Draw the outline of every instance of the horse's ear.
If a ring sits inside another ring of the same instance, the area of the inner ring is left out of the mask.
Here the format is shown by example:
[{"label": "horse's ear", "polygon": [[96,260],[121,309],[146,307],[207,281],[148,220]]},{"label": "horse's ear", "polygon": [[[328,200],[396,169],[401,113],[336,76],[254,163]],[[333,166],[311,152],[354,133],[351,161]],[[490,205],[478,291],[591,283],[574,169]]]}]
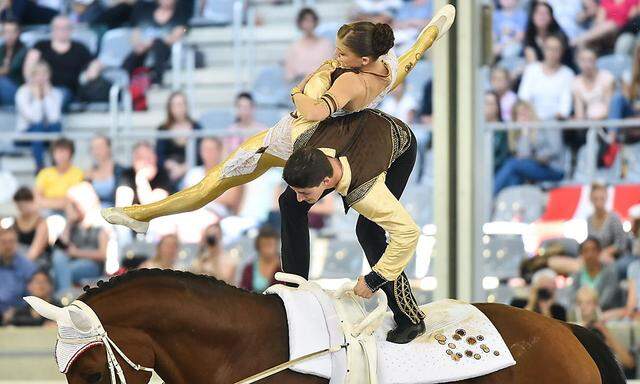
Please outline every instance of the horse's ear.
[{"label": "horse's ear", "polygon": [[73,307],[68,307],[69,315],[72,323],[74,327],[82,332],[87,332],[91,331],[93,327],[90,317],[86,314],[80,310]]},{"label": "horse's ear", "polygon": [[44,318],[58,322],[64,321],[65,317],[65,309],[58,307],[47,302],[37,297],[33,296],[29,296],[23,298],[30,306]]}]

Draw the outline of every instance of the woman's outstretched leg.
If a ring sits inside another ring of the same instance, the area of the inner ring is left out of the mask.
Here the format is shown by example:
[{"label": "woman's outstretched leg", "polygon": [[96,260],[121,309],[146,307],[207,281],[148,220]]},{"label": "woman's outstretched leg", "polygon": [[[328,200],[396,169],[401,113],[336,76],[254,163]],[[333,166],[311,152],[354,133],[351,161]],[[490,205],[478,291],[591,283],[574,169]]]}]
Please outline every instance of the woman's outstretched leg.
[{"label": "woman's outstretched leg", "polygon": [[121,208],[109,208],[102,211],[103,217],[112,224],[125,225],[138,232],[145,232],[149,221],[158,217],[196,210],[214,200],[229,189],[252,181],[273,167],[284,167],[285,160],[279,158],[266,153],[262,154],[254,171],[244,175],[223,177],[222,173],[224,169],[239,153],[255,151],[263,146],[266,130],[248,139],[233,153],[224,161],[215,167],[196,185],[171,195],[164,199],[151,204],[137,205]]}]

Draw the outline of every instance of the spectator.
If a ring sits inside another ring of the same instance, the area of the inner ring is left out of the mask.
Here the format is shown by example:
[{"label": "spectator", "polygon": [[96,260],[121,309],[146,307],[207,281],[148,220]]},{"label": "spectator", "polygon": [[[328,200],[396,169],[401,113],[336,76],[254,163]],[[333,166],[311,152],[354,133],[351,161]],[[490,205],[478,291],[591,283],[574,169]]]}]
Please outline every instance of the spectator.
[{"label": "spectator", "polygon": [[519,98],[530,103],[534,106],[537,115],[541,120],[565,119],[570,116],[572,106],[571,97],[571,88],[574,78],[574,72],[560,62],[564,48],[562,39],[556,36],[547,36],[544,42],[544,61],[528,64],[524,72],[518,93]]},{"label": "spectator", "polygon": [[133,203],[138,204],[145,204],[158,201],[167,196],[172,190],[172,184],[164,169],[157,167],[157,159],[156,154],[152,146],[147,142],[140,142],[134,147],[133,152],[132,167],[124,170],[118,183],[119,186],[116,191],[116,206],[127,206]]},{"label": "spectator", "polygon": [[544,48],[547,37],[552,36],[556,36],[560,39],[563,50],[561,62],[568,67],[573,68],[573,59],[571,51],[568,48],[568,38],[554,17],[552,7],[544,1],[533,1],[531,4],[524,41],[524,55],[527,63],[532,63],[538,61],[542,61],[544,57]]},{"label": "spectator", "polygon": [[607,263],[612,262],[627,251],[627,238],[620,219],[616,213],[607,209],[608,191],[605,185],[594,183],[591,187],[590,198],[594,211],[592,215],[587,218],[588,235],[597,239],[602,247],[601,261]]},{"label": "spectator", "polygon": [[[108,3],[95,0],[92,1],[96,3],[99,3],[102,7],[100,15],[91,23],[91,27],[100,30],[106,30],[129,26],[131,22],[131,18],[136,0],[110,0]],[[79,0],[78,2],[82,2],[84,0]]]},{"label": "spectator", "polygon": [[626,348],[606,326],[603,322],[596,322],[587,327],[587,328],[598,336],[604,342],[614,355],[617,361],[622,368],[627,379],[634,379],[635,377],[636,359],[633,352]]},{"label": "spectator", "polygon": [[201,240],[199,253],[191,268],[192,272],[212,276],[229,284],[234,284],[236,277],[236,270],[238,262],[237,258],[225,253],[223,247],[221,227],[219,223],[214,223],[207,227],[204,232]]},{"label": "spectator", "polygon": [[[564,176],[562,165],[562,146],[560,134],[557,130],[542,130],[527,128],[523,128],[522,131],[510,138],[515,155],[505,161],[504,165],[499,169],[495,177],[494,195],[498,194],[501,190],[507,187],[521,184],[528,180],[537,182],[546,181],[560,181]],[[520,100],[514,107],[514,121],[519,123],[534,122],[538,120],[531,104]]]},{"label": "spectator", "polygon": [[570,40],[578,37],[585,31],[585,27],[595,18],[598,8],[598,4],[597,0],[545,0],[552,7],[554,16],[563,30],[567,35]]},{"label": "spectator", "polygon": [[23,43],[20,40],[20,26],[16,20],[11,19],[3,22],[2,27],[2,35],[4,42],[0,47],[0,105],[14,105],[16,92],[18,88],[24,81],[22,73],[22,68],[27,50]]},{"label": "spectator", "polygon": [[226,128],[226,130],[236,134],[227,136],[223,142],[225,150],[228,154],[235,150],[244,140],[248,133],[242,134],[243,130],[249,133],[261,131],[267,129],[265,125],[255,120],[255,104],[252,95],[247,92],[243,92],[238,94],[235,101],[236,112],[235,123]]},{"label": "spectator", "polygon": [[417,107],[417,102],[410,93],[406,93],[406,87],[405,83],[401,83],[397,87],[387,98],[386,96],[380,107],[381,110],[399,119],[408,124],[412,124],[415,119]]},{"label": "spectator", "polygon": [[[622,77],[622,92],[617,92],[613,95],[609,111],[609,119],[620,119],[640,116],[640,43],[636,43],[633,55],[633,64],[631,70],[625,71]],[[632,144],[640,141],[640,129],[625,129],[621,134],[623,141],[628,144]]]},{"label": "spectator", "polygon": [[0,227],[0,319],[0,323],[5,323],[4,319],[8,319],[12,317],[16,307],[21,303],[22,299],[26,292],[26,287],[27,283],[36,270],[36,266],[18,251],[18,246],[17,235],[13,228],[6,229]]},{"label": "spectator", "polygon": [[134,7],[132,18],[133,30],[131,43],[134,51],[125,59],[123,66],[130,74],[139,67],[143,67],[147,58],[151,57],[153,62],[152,66],[152,82],[160,84],[171,54],[171,46],[182,39],[186,31],[187,17],[177,5],[177,0],[157,0],[157,2],[138,2]]},{"label": "spectator", "polygon": [[577,273],[572,276],[571,295],[575,300],[578,290],[585,286],[593,288],[598,294],[600,307],[605,311],[617,308],[621,306],[617,273],[612,265],[605,265],[600,260],[600,255],[602,251],[602,247],[600,241],[594,237],[588,237],[580,246],[579,252],[583,265]]},{"label": "spectator", "polygon": [[78,93],[81,84],[85,84],[100,77],[102,65],[97,59],[94,60],[91,53],[83,44],[71,40],[73,28],[70,18],[63,16],[58,16],[51,22],[51,40],[40,41],[28,52],[24,65],[23,73],[27,76],[38,61],[42,60],[49,64],[52,71],[51,81],[54,86],[59,88],[63,94],[63,106],[66,107]]},{"label": "spectator", "polygon": [[511,305],[529,310],[562,321],[566,321],[567,317],[566,310],[561,304],[557,303],[555,298],[556,288],[556,279],[558,275],[553,271],[549,269],[543,269],[536,272],[532,277],[530,292],[528,300],[516,299],[512,301]]},{"label": "spectator", "polygon": [[401,7],[395,13],[392,25],[396,39],[396,50],[400,50],[399,48],[408,43],[412,43],[417,34],[425,27],[433,15],[433,0],[408,0],[403,2]]},{"label": "spectator", "polygon": [[[203,165],[189,169],[183,180],[184,188],[192,187],[204,179],[205,175],[209,172],[222,161],[223,151],[223,144],[218,138],[212,137],[207,137],[200,140],[199,151],[199,155],[203,162]],[[245,186],[241,185],[229,189],[213,201],[206,205],[207,209],[213,211],[220,219],[233,215],[237,215],[241,208],[244,196]]]},{"label": "spectator", "polygon": [[[16,108],[18,113],[16,127],[19,132],[38,133],[57,133],[62,131],[62,127],[60,122],[62,111],[63,96],[61,90],[53,88],[50,80],[51,74],[50,67],[44,62],[39,62],[31,67],[31,72],[27,74],[27,83],[21,86],[18,90],[15,97]],[[31,144],[32,151],[35,159],[37,172],[45,166],[45,156],[46,146],[45,142],[39,141],[32,141]]]},{"label": "spectator", "polygon": [[[158,161],[158,166],[164,168],[173,183],[177,183],[186,174],[188,167],[186,156],[186,148],[189,142],[188,138],[184,137],[169,139],[159,139],[157,143],[156,150]],[[181,92],[174,92],[170,96],[167,102],[166,111],[167,114],[165,122],[157,129],[160,131],[172,131],[176,132],[200,130],[201,126],[191,118],[187,100],[185,94]]]},{"label": "spectator", "polygon": [[[53,298],[53,281],[46,271],[40,270],[32,276],[27,285],[27,291],[28,295],[37,297],[51,304],[60,307],[64,306],[57,299]],[[57,327],[56,321],[47,320],[29,306],[23,303],[13,316],[9,324],[16,326],[46,326]]]},{"label": "spectator", "polygon": [[512,113],[513,107],[517,101],[517,95],[512,89],[510,76],[508,71],[504,68],[496,66],[491,70],[491,79],[490,81],[492,90],[499,98],[501,117],[501,121],[510,122],[512,119]]},{"label": "spectator", "polygon": [[297,26],[303,35],[288,47],[284,62],[285,74],[285,80],[290,83],[298,83],[307,75],[313,72],[326,60],[332,58],[334,49],[334,43],[328,40],[315,34],[315,30],[319,23],[319,18],[316,12],[310,8],[304,8],[299,11],[297,18]]},{"label": "spectator", "polygon": [[568,321],[579,325],[585,327],[589,325],[602,320],[603,316],[599,303],[598,292],[590,286],[586,285],[578,289],[575,296],[572,311],[569,312]]},{"label": "spectator", "polygon": [[102,207],[110,207],[115,205],[115,194],[117,186],[117,182],[120,178],[124,169],[113,159],[111,141],[108,137],[101,135],[96,135],[91,142],[91,156],[94,161],[92,168],[86,172],[86,179],[91,182],[92,186],[99,198]]},{"label": "spectator", "polygon": [[493,48],[495,57],[512,57],[520,55],[522,48],[522,43],[527,22],[527,17],[526,13],[519,5],[519,0],[499,0],[500,8],[493,12]]},{"label": "spectator", "polygon": [[603,120],[607,118],[612,96],[615,89],[615,80],[612,74],[605,70],[598,69],[596,65],[597,56],[593,50],[586,48],[582,48],[578,51],[577,60],[580,70],[580,74],[574,79],[573,86],[573,91],[575,118],[579,120],[587,119],[590,120]]},{"label": "spectator", "polygon": [[[493,135],[494,161],[494,172],[501,168],[510,155],[509,150],[508,136],[506,131],[495,131]],[[485,121],[488,123],[502,122],[501,107],[499,101],[499,96],[494,92],[485,92],[484,109]]]},{"label": "spectator", "polygon": [[157,245],[156,249],[156,253],[153,257],[142,264],[140,268],[176,269],[176,263],[178,259],[178,254],[180,247],[179,241],[177,235],[173,234],[169,234],[162,236]]},{"label": "spectator", "polygon": [[71,163],[74,152],[74,145],[72,141],[63,138],[55,141],[52,145],[52,154],[54,166],[42,169],[36,176],[35,185],[35,192],[36,202],[39,208],[49,210],[60,211],[64,210],[67,204],[66,200],[66,196],[69,189],[83,180],[84,176],[83,171]]},{"label": "spectator", "polygon": [[275,273],[281,269],[280,263],[279,244],[280,237],[276,231],[269,227],[262,227],[255,240],[255,249],[257,253],[257,258],[254,262],[250,263],[244,268],[240,285],[241,288],[258,293],[262,293],[271,285],[275,283]]},{"label": "spectator", "polygon": [[46,222],[38,210],[33,193],[28,187],[21,187],[16,192],[13,197],[18,213],[13,224],[13,228],[17,234],[18,242],[21,248],[26,250],[25,254],[28,259],[41,265],[41,266],[47,262],[42,258],[48,250],[49,234]]},{"label": "spectator", "polygon": [[70,10],[69,17],[74,23],[79,24],[93,25],[100,20],[103,14],[104,10],[102,2],[98,0],[70,0]]},{"label": "spectator", "polygon": [[36,25],[47,24],[62,10],[63,4],[61,0],[13,0],[9,1],[5,1],[0,4],[0,19],[14,18],[22,25]]},{"label": "spectator", "polygon": [[571,46],[579,46],[592,45],[598,43],[607,38],[612,38],[633,18],[639,14],[640,3],[636,0],[601,0],[597,14],[593,24],[589,30],[571,41]]}]

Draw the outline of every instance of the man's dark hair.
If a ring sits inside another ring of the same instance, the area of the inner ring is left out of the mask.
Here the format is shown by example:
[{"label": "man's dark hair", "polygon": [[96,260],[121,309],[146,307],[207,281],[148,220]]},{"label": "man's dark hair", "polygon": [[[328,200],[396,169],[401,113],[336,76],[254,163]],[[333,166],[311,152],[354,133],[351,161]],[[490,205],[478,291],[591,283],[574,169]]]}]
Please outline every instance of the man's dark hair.
[{"label": "man's dark hair", "polygon": [[13,200],[15,203],[27,201],[34,201],[34,195],[30,188],[26,187],[27,186],[22,186],[15,192],[13,196]]},{"label": "man's dark hair", "polygon": [[579,253],[582,253],[582,251],[584,247],[587,243],[592,242],[596,245],[597,250],[600,251],[602,250],[602,245],[599,239],[593,236],[588,236],[579,246]]},{"label": "man's dark hair", "polygon": [[267,225],[260,228],[254,242],[254,247],[256,251],[260,251],[260,244],[261,240],[270,238],[278,241],[280,240],[280,236],[279,232],[272,227]]},{"label": "man's dark hair", "polygon": [[296,24],[299,28],[301,24],[305,17],[310,16],[313,18],[316,25],[319,23],[319,17],[315,10],[311,8],[307,7],[305,7],[300,10],[297,16],[297,19]]},{"label": "man's dark hair", "polygon": [[51,149],[52,153],[57,149],[65,149],[67,150],[73,155],[75,151],[74,142],[66,138],[61,138],[53,142],[52,147]]},{"label": "man's dark hair", "polygon": [[235,100],[236,102],[244,98],[250,101],[251,104],[254,104],[254,99],[251,93],[247,92],[242,92],[237,95]]},{"label": "man's dark hair", "polygon": [[318,149],[310,147],[305,147],[293,153],[286,163],[283,172],[283,178],[288,185],[297,188],[306,188],[315,187],[319,185],[325,177],[331,177],[333,174],[333,169],[326,155]]}]

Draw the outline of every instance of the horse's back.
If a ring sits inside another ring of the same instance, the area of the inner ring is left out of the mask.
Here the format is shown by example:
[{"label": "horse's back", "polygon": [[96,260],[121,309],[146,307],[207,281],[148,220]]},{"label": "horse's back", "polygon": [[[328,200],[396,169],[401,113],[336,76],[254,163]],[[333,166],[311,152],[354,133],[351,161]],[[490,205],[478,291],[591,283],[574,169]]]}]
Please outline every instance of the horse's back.
[{"label": "horse's back", "polygon": [[565,323],[545,317],[533,312],[501,304],[480,303],[474,305],[488,317],[499,331],[516,361],[516,365],[506,368],[491,375],[467,381],[474,383],[518,383],[522,384],[535,383],[565,383],[598,384],[602,383],[598,368],[588,352]]}]

